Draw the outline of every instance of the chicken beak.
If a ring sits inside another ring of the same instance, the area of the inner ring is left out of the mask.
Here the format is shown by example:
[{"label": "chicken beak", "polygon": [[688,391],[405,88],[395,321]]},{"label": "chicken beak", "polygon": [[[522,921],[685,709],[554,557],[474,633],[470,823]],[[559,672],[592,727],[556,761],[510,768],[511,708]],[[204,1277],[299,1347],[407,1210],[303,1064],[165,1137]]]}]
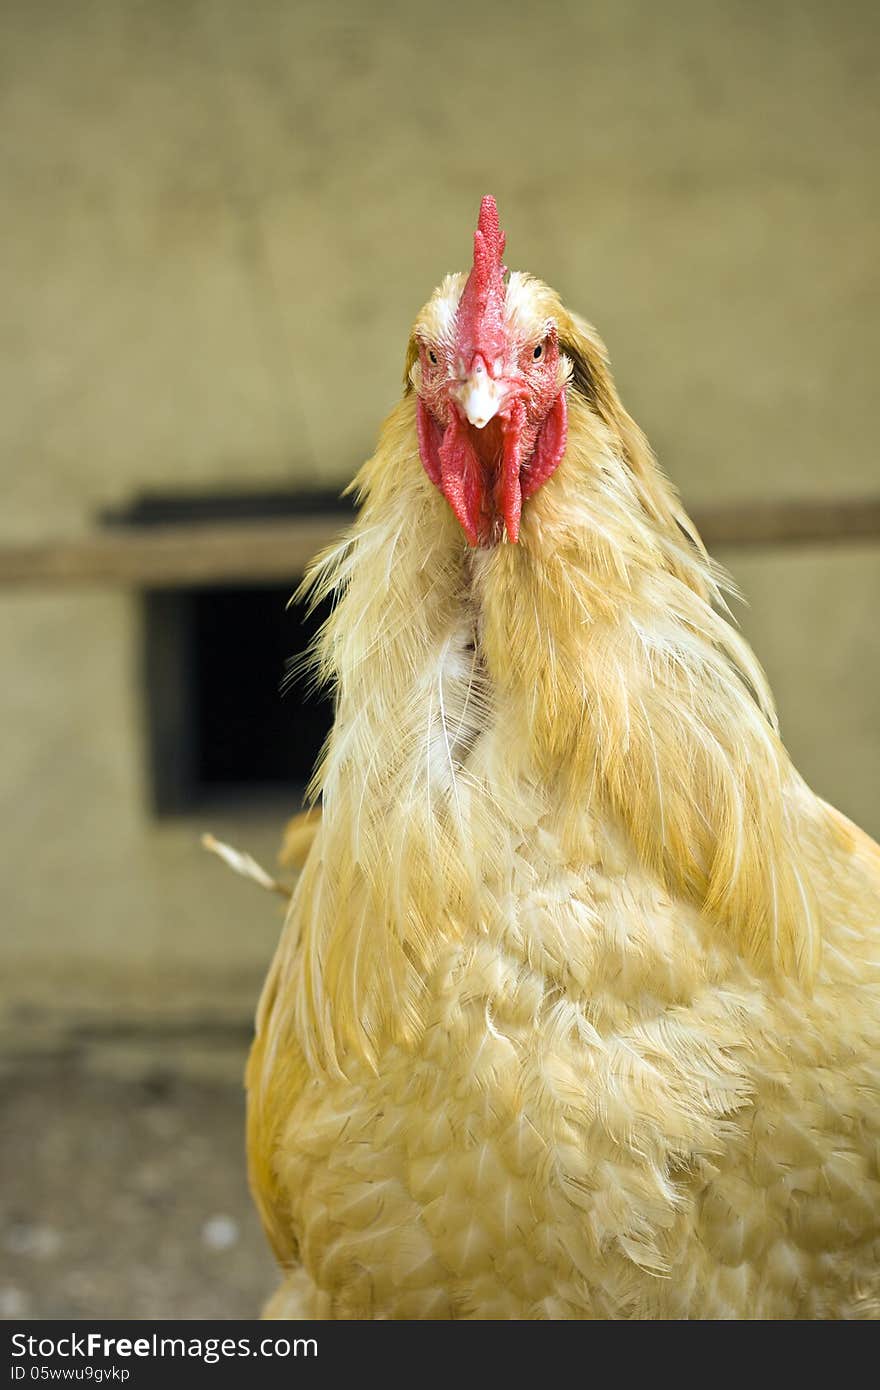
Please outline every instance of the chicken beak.
[{"label": "chicken beak", "polygon": [[469,374],[458,386],[455,393],[462,411],[471,425],[478,429],[483,429],[499,412],[504,402],[505,393],[500,383],[491,377],[481,356],[478,354]]}]

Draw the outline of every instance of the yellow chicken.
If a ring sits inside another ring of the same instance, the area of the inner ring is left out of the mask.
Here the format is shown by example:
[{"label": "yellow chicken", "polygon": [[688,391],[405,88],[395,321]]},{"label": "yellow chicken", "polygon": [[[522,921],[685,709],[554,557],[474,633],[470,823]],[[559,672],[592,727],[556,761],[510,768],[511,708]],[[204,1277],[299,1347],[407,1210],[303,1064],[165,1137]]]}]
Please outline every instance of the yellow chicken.
[{"label": "yellow chicken", "polygon": [[724,583],[637,427],[619,403],[599,337],[538,280],[506,270],[495,202],[483,199],[471,272],[447,276],[417,319],[407,349],[404,392],[357,482],[363,506],[348,535],[313,565],[306,587],[337,602],[319,643],[319,673],[336,691],[336,721],[313,784],[324,806],[262,999],[249,1071],[249,1148],[253,1191],[284,1276],[267,1316],[367,1319],[856,1318],[880,1312],[880,848],[806,787],[784,751],[764,673],[725,613]]}]

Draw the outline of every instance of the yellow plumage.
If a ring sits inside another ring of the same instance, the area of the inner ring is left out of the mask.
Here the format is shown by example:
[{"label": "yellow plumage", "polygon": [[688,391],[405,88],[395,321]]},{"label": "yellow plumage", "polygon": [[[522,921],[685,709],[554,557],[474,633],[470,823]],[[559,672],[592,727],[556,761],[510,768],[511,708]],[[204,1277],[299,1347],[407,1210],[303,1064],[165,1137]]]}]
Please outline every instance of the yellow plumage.
[{"label": "yellow plumage", "polygon": [[526,325],[557,324],[570,430],[561,466],[524,506],[519,543],[473,550],[420,462],[415,423],[419,336],[442,331],[461,292],[462,276],[445,280],[417,322],[407,361],[407,388],[357,481],[363,505],[350,534],[312,567],[308,589],[338,599],[320,643],[320,669],[337,693],[336,724],[314,782],[324,807],[265,989],[248,1073],[252,1187],[286,1279],[269,1309],[274,1316],[360,1318],[813,1318],[878,1316],[880,1232],[880,849],[804,786],[781,745],[767,682],[748,646],[723,615],[722,579],[615,392],[598,337],[537,280],[511,276],[508,309]]}]

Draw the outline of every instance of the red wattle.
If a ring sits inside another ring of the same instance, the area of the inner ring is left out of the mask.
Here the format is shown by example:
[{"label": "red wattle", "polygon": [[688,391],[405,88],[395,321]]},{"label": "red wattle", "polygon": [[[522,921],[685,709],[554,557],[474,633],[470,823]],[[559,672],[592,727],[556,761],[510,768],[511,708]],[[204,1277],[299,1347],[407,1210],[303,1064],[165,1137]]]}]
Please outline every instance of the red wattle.
[{"label": "red wattle", "polygon": [[532,456],[527,466],[523,469],[521,482],[523,498],[528,498],[550,477],[560,462],[565,451],[567,439],[567,415],[566,394],[564,389],[557,397],[539,430]]},{"label": "red wattle", "polygon": [[485,486],[482,467],[467,434],[466,427],[454,412],[444,433],[439,450],[439,459],[441,474],[440,487],[463,529],[470,544],[476,547],[485,537]]},{"label": "red wattle", "polygon": [[522,505],[521,462],[522,436],[526,415],[525,408],[521,400],[517,400],[511,408],[504,434],[504,449],[500,485],[500,509],[509,541],[515,544],[518,540]]},{"label": "red wattle", "polygon": [[419,396],[417,403],[416,423],[420,455],[425,470],[432,483],[440,488],[441,482],[441,466],[439,452],[443,437],[443,429],[426,407]]},{"label": "red wattle", "polygon": [[554,472],[565,451],[567,439],[567,413],[565,393],[561,392],[554,402],[537,435],[529,462],[522,464],[523,435],[528,426],[524,402],[516,400],[503,424],[503,452],[495,465],[480,456],[475,445],[481,439],[455,411],[445,427],[441,425],[419,399],[417,403],[417,428],[420,456],[428,476],[446,498],[472,546],[494,543],[498,538],[494,522],[500,516],[510,543],[519,541],[522,501],[534,494]]}]

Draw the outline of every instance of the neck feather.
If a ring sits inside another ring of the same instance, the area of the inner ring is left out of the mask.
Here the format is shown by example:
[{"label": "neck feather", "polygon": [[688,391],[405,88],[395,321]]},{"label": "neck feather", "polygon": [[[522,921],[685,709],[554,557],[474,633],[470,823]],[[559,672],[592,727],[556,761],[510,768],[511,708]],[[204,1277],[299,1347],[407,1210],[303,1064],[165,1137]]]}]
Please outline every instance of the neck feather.
[{"label": "neck feather", "polygon": [[648,454],[635,460],[610,427],[576,400],[564,463],[525,509],[520,543],[473,552],[418,461],[412,396],[390,415],[376,454],[358,477],[364,506],[348,537],[317,561],[305,583],[317,599],[332,592],[338,600],[319,645],[320,674],[337,690],[337,719],[312,789],[324,798],[324,825],[294,901],[301,920],[300,1037],[327,1061],[343,1039],[370,1060],[381,1035],[413,1036],[423,1024],[420,990],[442,943],[481,913],[482,855],[495,854],[550,799],[568,798],[572,816],[608,817],[621,827],[645,868],[712,918],[753,965],[809,978],[818,957],[817,915],[808,877],[798,860],[796,822],[807,795],[782,747],[767,682],[752,652],[727,617],[720,572],[709,560],[670,486]]}]

